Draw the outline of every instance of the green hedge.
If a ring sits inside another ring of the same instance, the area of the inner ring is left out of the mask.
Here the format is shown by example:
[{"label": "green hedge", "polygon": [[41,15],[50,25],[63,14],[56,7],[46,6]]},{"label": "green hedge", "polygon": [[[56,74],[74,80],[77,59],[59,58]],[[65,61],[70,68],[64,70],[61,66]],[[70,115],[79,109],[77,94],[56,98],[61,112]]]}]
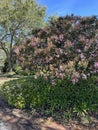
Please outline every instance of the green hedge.
[{"label": "green hedge", "polygon": [[56,85],[51,84],[50,81],[48,81],[44,80],[41,76],[36,79],[32,77],[27,77],[29,78],[24,78],[7,82],[1,87],[1,92],[4,99],[10,104],[18,108],[43,108],[44,110],[47,109],[53,112],[55,110],[70,110],[76,112],[85,112],[89,110],[97,110],[98,108],[98,87],[96,82],[95,81],[95,77],[91,78],[90,76],[88,79],[89,80],[80,81],[76,84],[74,85],[67,79],[62,80],[58,79],[56,81]]}]

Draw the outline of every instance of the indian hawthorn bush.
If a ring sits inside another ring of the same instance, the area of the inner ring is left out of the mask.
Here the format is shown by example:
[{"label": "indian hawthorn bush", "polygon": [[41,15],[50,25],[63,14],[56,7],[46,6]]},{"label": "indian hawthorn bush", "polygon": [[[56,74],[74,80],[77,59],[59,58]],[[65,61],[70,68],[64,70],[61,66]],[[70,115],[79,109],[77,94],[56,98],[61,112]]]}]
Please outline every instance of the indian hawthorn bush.
[{"label": "indian hawthorn bush", "polygon": [[22,67],[23,70],[28,74],[35,74],[36,76],[41,75],[47,78],[51,76],[52,80],[54,77],[63,79],[67,76],[73,83],[73,84],[77,83],[80,79],[86,80],[89,75],[94,75],[98,73],[98,19],[96,16],[88,17],[83,17],[75,16],[71,15],[73,16],[60,17],[55,21],[50,21],[50,26],[43,29],[37,29],[33,30],[33,34],[31,39],[29,39],[25,40],[22,44],[15,46],[14,47],[14,53],[16,61],[16,65],[17,64]]}]

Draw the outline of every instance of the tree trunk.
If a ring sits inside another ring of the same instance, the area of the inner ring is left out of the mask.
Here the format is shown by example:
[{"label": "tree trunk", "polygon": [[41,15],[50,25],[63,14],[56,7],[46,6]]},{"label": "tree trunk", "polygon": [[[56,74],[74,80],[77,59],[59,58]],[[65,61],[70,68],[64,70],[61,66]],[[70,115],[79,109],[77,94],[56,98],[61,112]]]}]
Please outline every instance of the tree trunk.
[{"label": "tree trunk", "polygon": [[8,71],[11,72],[13,71],[13,58],[11,52],[10,55],[9,54],[7,61],[8,59]]},{"label": "tree trunk", "polygon": [[8,71],[11,72],[13,71],[13,69],[11,61],[8,59]]},{"label": "tree trunk", "polygon": [[8,69],[7,71],[12,72],[13,70],[13,58],[12,54],[13,54],[12,44],[13,40],[13,35],[11,39],[10,49],[7,49],[5,45],[3,45],[5,44],[1,42],[1,48],[5,53],[7,58],[8,66],[7,65]]}]

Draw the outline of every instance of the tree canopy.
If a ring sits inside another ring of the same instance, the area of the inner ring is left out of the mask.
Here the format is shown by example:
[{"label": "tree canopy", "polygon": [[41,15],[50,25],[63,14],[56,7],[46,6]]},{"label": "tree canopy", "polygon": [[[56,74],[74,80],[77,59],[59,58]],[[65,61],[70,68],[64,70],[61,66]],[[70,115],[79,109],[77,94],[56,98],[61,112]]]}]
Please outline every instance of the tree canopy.
[{"label": "tree canopy", "polygon": [[[12,61],[13,63],[12,58],[13,60],[12,55],[13,45],[20,42],[24,37],[25,36],[27,36],[30,31],[31,30],[36,27],[37,28],[42,27],[44,26],[45,8],[46,7],[42,7],[33,0],[0,0],[0,47],[6,54],[9,64],[9,70],[12,70]],[[6,45],[8,43],[10,43],[9,49]]]}]

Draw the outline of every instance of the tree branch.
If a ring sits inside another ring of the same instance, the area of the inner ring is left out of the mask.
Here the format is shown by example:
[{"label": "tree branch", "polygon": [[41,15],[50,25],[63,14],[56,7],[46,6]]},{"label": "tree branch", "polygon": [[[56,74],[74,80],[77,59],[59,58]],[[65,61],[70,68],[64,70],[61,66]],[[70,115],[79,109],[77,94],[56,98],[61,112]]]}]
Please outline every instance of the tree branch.
[{"label": "tree branch", "polygon": [[0,40],[1,41],[3,41],[6,36],[10,35],[12,34],[5,34]]},{"label": "tree branch", "polygon": [[12,47],[13,41],[16,31],[19,27],[21,24],[21,22],[19,22],[15,29],[11,32],[11,39],[10,50]]},{"label": "tree branch", "polygon": [[7,48],[5,47],[3,42],[1,40],[0,43],[1,48],[0,49],[2,49],[6,54],[7,57],[9,54],[9,52]]}]

